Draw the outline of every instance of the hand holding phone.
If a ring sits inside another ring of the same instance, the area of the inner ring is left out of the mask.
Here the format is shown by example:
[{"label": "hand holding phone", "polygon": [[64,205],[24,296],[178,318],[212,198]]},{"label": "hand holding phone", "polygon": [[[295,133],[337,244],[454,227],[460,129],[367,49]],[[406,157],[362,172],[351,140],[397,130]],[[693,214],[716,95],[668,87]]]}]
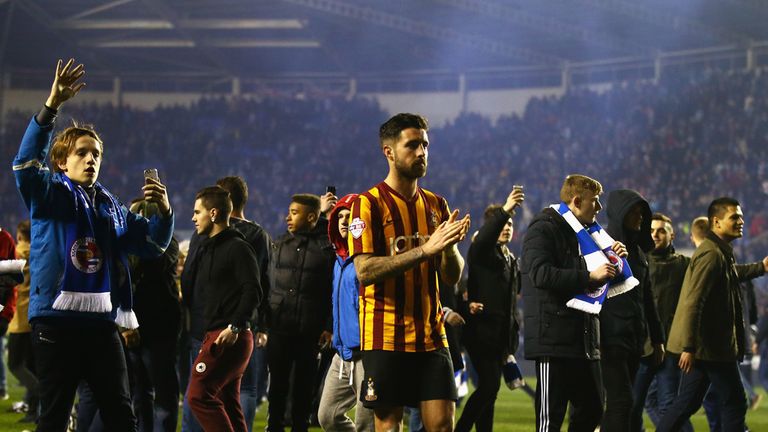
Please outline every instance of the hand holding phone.
[{"label": "hand holding phone", "polygon": [[156,168],[148,168],[150,169],[145,169],[144,172],[145,184],[147,183],[146,179],[152,179],[159,182],[159,178],[158,171]]}]

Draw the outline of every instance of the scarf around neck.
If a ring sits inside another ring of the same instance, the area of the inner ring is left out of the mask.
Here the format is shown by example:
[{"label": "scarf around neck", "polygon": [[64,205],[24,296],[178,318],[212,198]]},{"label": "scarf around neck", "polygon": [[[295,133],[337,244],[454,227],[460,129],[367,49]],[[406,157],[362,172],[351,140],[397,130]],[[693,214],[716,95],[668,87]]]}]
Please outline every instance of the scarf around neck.
[{"label": "scarf around neck", "polygon": [[549,206],[560,214],[574,231],[578,241],[580,253],[586,262],[587,268],[590,272],[604,264],[609,263],[619,268],[619,274],[607,283],[596,290],[584,292],[575,296],[565,304],[569,307],[593,314],[599,314],[605,299],[628,292],[640,283],[632,274],[631,268],[625,258],[619,257],[612,249],[615,240],[596,222],[586,226],[582,225],[564,202]]},{"label": "scarf around neck", "polygon": [[[73,200],[74,217],[65,223],[65,256],[64,271],[58,294],[53,304],[53,309],[58,310],[99,313],[109,313],[113,312],[112,297],[119,301],[115,322],[122,327],[132,329],[138,327],[138,322],[132,308],[132,294],[127,259],[123,254],[112,250],[113,241],[127,232],[127,222],[118,200],[97,182],[94,186],[95,193],[93,203],[83,187],[74,183],[65,175],[61,175],[64,184],[70,192]],[[110,219],[109,236],[97,236],[97,224],[100,217]],[[125,277],[119,281],[114,273],[118,264],[109,261],[115,259],[115,252],[125,271]]]}]

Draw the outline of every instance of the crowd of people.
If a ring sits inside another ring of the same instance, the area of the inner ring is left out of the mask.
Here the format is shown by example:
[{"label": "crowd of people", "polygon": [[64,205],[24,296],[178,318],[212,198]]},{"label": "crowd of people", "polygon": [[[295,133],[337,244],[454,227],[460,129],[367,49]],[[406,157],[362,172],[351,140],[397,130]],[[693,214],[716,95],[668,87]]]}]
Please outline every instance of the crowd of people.
[{"label": "crowd of people", "polygon": [[[36,420],[38,431],[63,430],[76,417],[79,430],[176,430],[179,395],[183,395],[182,430],[251,430],[256,406],[269,399],[268,431],[306,430],[313,418],[326,430],[391,430],[401,424],[406,408],[425,431],[452,430],[457,396],[454,374],[463,369],[462,340],[478,382],[455,429],[492,431],[495,395],[524,333],[524,357],[536,361],[537,388],[534,394],[537,431],[559,430],[569,403],[571,430],[639,431],[644,408],[660,430],[686,430],[688,418],[703,402],[711,424],[723,430],[744,430],[745,388],[751,381],[737,365],[753,349],[748,328],[758,321],[748,310],[764,304],[760,277],[768,270],[768,209],[763,198],[768,134],[768,82],[761,72],[704,72],[698,75],[665,77],[660,83],[628,82],[603,93],[576,89],[559,98],[532,98],[523,115],[502,116],[496,122],[468,113],[441,127],[430,128],[424,117],[406,113],[388,117],[373,101],[360,98],[203,99],[189,107],[169,107],[146,111],[110,106],[62,106],[81,91],[84,67],[60,61],[51,93],[38,114],[10,113],[2,138],[2,152],[12,158],[16,187],[3,183],[3,227],[31,218],[31,230],[19,224],[19,249],[8,254],[29,257],[28,304],[15,307],[6,288],[3,302],[32,325],[16,322],[9,338],[9,364],[26,389],[26,420]],[[673,287],[659,291],[661,262],[674,256],[673,237],[694,236],[696,254],[662,280]],[[605,184],[607,230],[596,223]],[[193,231],[187,250],[173,235],[182,228]],[[697,238],[694,218],[704,215],[706,228]],[[68,117],[95,124],[69,126]],[[159,179],[144,172],[149,165],[158,169]],[[755,341],[768,345],[764,328]],[[758,289],[741,287],[753,278]],[[354,421],[345,413],[357,405]],[[128,208],[118,200],[135,198]],[[716,342],[707,336],[725,331]],[[467,288],[455,298],[457,284]],[[466,263],[468,280],[460,284]]]}]

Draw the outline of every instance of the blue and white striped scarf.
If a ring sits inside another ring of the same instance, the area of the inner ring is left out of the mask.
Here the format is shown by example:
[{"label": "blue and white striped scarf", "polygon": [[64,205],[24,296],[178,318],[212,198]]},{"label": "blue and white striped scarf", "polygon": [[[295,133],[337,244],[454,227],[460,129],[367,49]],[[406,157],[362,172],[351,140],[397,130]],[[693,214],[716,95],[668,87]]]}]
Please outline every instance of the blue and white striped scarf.
[{"label": "blue and white striped scarf", "polygon": [[625,258],[619,257],[612,249],[614,240],[596,221],[585,228],[564,202],[550,206],[561,215],[576,234],[581,255],[585,260],[587,268],[590,272],[607,262],[618,267],[620,273],[606,284],[594,291],[587,291],[576,296],[567,302],[567,306],[575,309],[594,314],[599,314],[605,299],[628,292],[640,283],[632,274],[631,268]]}]

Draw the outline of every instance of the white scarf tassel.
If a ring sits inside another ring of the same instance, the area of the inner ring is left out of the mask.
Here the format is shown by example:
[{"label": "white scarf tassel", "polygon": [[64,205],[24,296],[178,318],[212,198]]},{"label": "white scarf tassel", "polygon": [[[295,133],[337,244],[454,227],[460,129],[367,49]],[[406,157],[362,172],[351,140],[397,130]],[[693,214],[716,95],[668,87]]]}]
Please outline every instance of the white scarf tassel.
[{"label": "white scarf tassel", "polygon": [[56,310],[63,310],[85,312],[103,313],[112,311],[111,295],[110,292],[100,293],[92,293],[65,291],[61,291],[51,307]]},{"label": "white scarf tassel", "polygon": [[117,315],[115,321],[118,326],[123,328],[130,329],[138,329],[139,325],[137,318],[133,310],[124,310],[121,306],[117,311]]}]

